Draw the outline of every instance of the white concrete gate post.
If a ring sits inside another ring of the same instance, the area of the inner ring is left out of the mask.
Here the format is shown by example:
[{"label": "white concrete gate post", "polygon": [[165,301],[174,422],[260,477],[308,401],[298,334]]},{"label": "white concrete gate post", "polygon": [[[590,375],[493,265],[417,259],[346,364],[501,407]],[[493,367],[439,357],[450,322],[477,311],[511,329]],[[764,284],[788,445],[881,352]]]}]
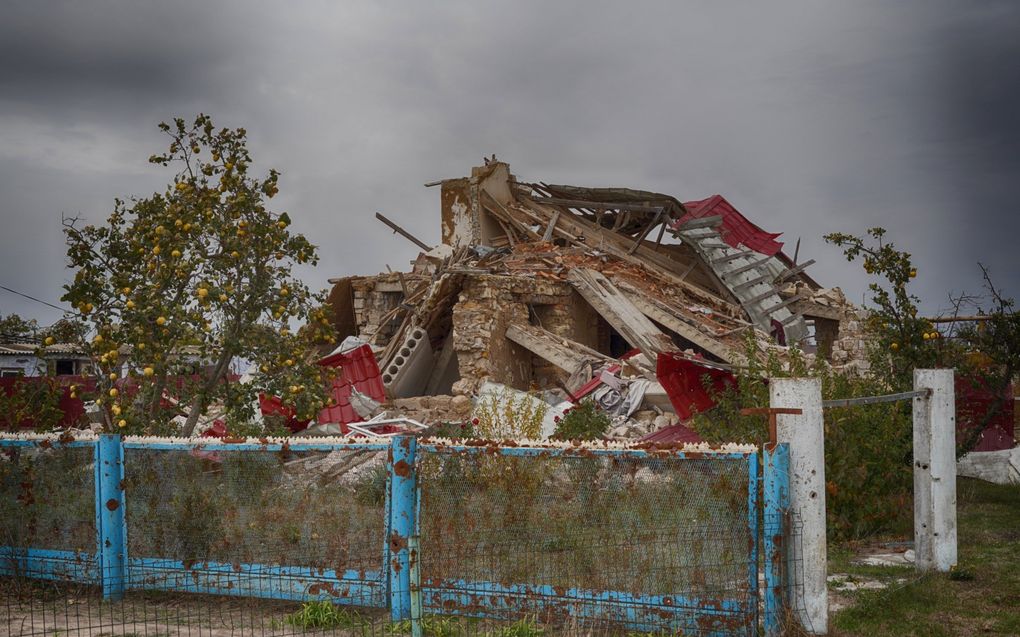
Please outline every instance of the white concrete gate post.
[{"label": "white concrete gate post", "polygon": [[917,397],[913,398],[914,508],[914,527],[916,566],[919,571],[949,571],[957,562],[956,473],[955,440],[955,404],[954,373],[953,369],[914,369],[914,390],[930,390],[930,397]]},{"label": "white concrete gate post", "polygon": [[800,538],[790,546],[791,567],[787,569],[789,584],[788,588],[790,604],[804,628],[813,634],[827,634],[828,597],[827,584],[826,499],[824,457],[824,425],[820,378],[778,378],[770,380],[770,407],[802,409],[801,415],[777,415],[777,441],[790,445],[790,507],[802,525]]}]

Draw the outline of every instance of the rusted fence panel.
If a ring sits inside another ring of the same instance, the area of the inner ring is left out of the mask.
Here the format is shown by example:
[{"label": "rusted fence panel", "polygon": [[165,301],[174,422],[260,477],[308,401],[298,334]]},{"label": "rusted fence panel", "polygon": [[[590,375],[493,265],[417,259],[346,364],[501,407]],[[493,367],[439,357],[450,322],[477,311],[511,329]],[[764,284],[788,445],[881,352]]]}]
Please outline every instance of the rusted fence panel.
[{"label": "rusted fence panel", "polygon": [[615,625],[631,630],[693,634],[754,634],[757,626],[757,537],[758,457],[753,451],[699,453],[605,449],[422,445],[417,450],[420,497],[419,527],[421,560],[421,591],[424,614],[454,614],[511,620],[531,616],[543,622]]}]

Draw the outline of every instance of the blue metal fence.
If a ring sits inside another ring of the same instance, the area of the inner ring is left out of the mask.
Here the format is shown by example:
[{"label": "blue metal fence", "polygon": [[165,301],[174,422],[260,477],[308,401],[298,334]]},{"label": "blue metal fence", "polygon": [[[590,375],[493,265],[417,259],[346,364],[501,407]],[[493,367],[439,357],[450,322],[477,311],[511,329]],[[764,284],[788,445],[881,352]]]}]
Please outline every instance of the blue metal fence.
[{"label": "blue metal fence", "polygon": [[[640,449],[475,443],[445,444],[406,437],[361,443],[303,440],[242,442],[146,439],[105,435],[81,440],[21,437],[0,437],[6,468],[2,506],[34,537],[10,533],[0,539],[0,575],[30,573],[32,577],[100,585],[104,599],[118,600],[131,590],[156,590],[293,600],[327,600],[337,604],[389,609],[391,621],[410,620],[412,631],[420,634],[422,617],[439,614],[502,619],[533,617],[546,621],[606,622],[633,630],[695,634],[776,634],[783,610],[783,518],[788,498],[788,448],[765,449],[763,464],[755,450]],[[93,472],[94,494],[78,494],[94,507],[94,526],[74,519],[82,507],[52,519],[42,514],[67,505],[40,470],[73,449],[72,473]],[[304,462],[312,452],[336,454],[342,464],[372,463],[381,478],[374,487],[371,472],[338,492],[288,476],[286,467]],[[766,586],[759,591],[759,542]],[[77,547],[92,528],[95,545]],[[50,492],[33,493],[45,481]]]}]

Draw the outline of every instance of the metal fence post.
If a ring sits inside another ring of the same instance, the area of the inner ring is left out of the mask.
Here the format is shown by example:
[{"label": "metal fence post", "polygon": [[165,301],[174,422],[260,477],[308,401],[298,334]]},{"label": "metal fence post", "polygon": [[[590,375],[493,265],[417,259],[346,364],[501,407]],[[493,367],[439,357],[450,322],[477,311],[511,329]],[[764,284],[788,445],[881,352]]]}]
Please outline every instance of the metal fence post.
[{"label": "metal fence post", "polygon": [[914,390],[930,390],[930,396],[913,398],[914,493],[914,525],[916,566],[919,571],[949,571],[957,562],[957,526],[956,511],[955,402],[954,371],[950,369],[921,370],[914,369]]},{"label": "metal fence post", "polygon": [[391,620],[398,621],[411,618],[411,568],[409,544],[415,532],[416,522],[416,472],[415,465],[416,439],[412,436],[396,436],[392,439],[390,451],[390,524],[391,534],[389,540],[390,552],[389,579]]},{"label": "metal fence post", "polygon": [[766,446],[763,451],[764,466],[763,485],[764,506],[763,515],[763,543],[765,586],[764,603],[764,622],[765,634],[770,637],[781,635],[782,629],[782,614],[786,607],[784,599],[785,583],[783,575],[787,542],[784,516],[790,505],[789,478],[789,444],[783,443],[772,447]]},{"label": "metal fence post", "polygon": [[126,566],[127,562],[125,505],[123,487],[124,474],[123,451],[120,434],[105,434],[100,436],[95,450],[96,516],[96,525],[98,532],[98,552],[100,572],[104,599],[121,600],[126,586]]}]

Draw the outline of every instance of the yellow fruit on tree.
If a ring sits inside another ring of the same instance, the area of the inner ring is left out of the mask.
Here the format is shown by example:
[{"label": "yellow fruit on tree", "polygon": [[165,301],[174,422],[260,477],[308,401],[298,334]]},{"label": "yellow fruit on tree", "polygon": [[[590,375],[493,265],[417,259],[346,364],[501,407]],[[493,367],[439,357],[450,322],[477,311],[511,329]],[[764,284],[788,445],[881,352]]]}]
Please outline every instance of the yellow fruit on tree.
[{"label": "yellow fruit on tree", "polygon": [[121,407],[117,405],[113,405],[111,408],[111,412],[116,416],[116,415],[120,415],[121,411]]},{"label": "yellow fruit on tree", "polygon": [[152,253],[154,255],[158,256],[161,252],[161,247],[157,245],[153,248]]},{"label": "yellow fruit on tree", "polygon": [[221,302],[225,302],[228,300],[228,296],[226,294],[222,293],[219,295],[219,299]]},{"label": "yellow fruit on tree", "polygon": [[128,309],[132,309],[135,307],[135,303],[131,300],[128,300],[126,304],[126,306]]},{"label": "yellow fruit on tree", "polygon": [[132,291],[130,287],[126,287],[122,288],[122,293],[125,295],[130,294],[131,290]]},{"label": "yellow fruit on tree", "polygon": [[150,377],[154,375],[154,369],[150,366],[148,366],[143,369],[143,375],[147,377]]},{"label": "yellow fruit on tree", "polygon": [[294,365],[294,361],[292,359],[288,359],[285,361],[285,365],[289,367]]},{"label": "yellow fruit on tree", "polygon": [[172,251],[171,256],[174,258],[178,258],[181,256],[181,252],[176,249]]},{"label": "yellow fruit on tree", "polygon": [[160,326],[164,325],[166,322],[166,318],[162,316],[159,316],[156,320],[156,324]]},{"label": "yellow fruit on tree", "polygon": [[123,419],[122,419],[118,421],[118,425],[121,429],[122,428],[126,427],[127,423],[127,421]]},{"label": "yellow fruit on tree", "polygon": [[911,278],[915,278],[917,275],[917,270],[915,269],[911,269],[909,275]]},{"label": "yellow fruit on tree", "polygon": [[208,289],[199,287],[197,290],[197,294],[199,298],[205,298],[208,294]]},{"label": "yellow fruit on tree", "polygon": [[899,349],[899,344],[895,342],[893,342],[892,344],[891,342],[890,349],[894,351],[895,351]]},{"label": "yellow fruit on tree", "polygon": [[116,397],[119,393],[118,389],[116,388],[111,388],[109,391],[109,396],[112,397]]},{"label": "yellow fruit on tree", "polygon": [[52,336],[49,336],[45,338],[45,343],[46,345],[50,345],[54,344],[55,340]]},{"label": "yellow fruit on tree", "polygon": [[111,372],[109,375],[110,380],[115,380],[118,378],[118,374],[115,372]]}]

